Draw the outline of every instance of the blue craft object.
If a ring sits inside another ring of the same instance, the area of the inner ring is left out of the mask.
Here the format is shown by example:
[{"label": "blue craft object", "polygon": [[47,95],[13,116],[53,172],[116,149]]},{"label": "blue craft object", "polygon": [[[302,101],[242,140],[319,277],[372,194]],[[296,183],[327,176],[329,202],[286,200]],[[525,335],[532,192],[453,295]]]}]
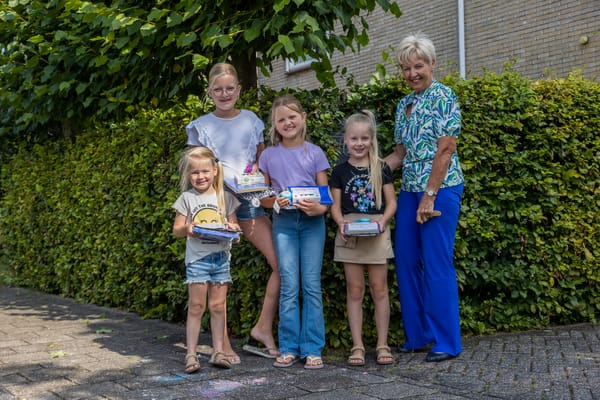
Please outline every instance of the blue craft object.
[{"label": "blue craft object", "polygon": [[221,229],[207,228],[199,226],[194,226],[192,229],[194,233],[198,234],[200,237],[200,239],[217,240],[239,240],[240,236],[239,231],[233,231],[225,229]]}]

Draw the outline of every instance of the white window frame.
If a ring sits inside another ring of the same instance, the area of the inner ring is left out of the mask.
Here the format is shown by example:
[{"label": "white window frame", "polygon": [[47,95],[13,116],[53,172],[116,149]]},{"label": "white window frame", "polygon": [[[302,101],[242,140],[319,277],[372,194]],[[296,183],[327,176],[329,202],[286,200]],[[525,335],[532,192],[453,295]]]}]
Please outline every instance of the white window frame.
[{"label": "white window frame", "polygon": [[296,61],[288,59],[286,59],[285,64],[285,70],[286,74],[291,74],[299,72],[310,69],[312,62],[319,61],[313,57],[307,56],[308,58]]}]

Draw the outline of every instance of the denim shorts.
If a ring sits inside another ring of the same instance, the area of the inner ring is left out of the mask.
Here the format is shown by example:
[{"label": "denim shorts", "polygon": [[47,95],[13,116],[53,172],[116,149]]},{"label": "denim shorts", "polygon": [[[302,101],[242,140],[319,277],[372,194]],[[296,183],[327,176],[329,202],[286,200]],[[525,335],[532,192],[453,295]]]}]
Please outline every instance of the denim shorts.
[{"label": "denim shorts", "polygon": [[186,284],[195,283],[206,283],[208,282],[221,284],[232,283],[232,280],[230,272],[230,252],[221,251],[221,252],[212,253],[187,265],[186,270]]},{"label": "denim shorts", "polygon": [[264,209],[260,206],[256,207],[252,205],[249,201],[244,199],[240,196],[236,196],[241,203],[237,210],[236,209],[236,214],[238,221],[245,221],[257,218],[266,215]]}]

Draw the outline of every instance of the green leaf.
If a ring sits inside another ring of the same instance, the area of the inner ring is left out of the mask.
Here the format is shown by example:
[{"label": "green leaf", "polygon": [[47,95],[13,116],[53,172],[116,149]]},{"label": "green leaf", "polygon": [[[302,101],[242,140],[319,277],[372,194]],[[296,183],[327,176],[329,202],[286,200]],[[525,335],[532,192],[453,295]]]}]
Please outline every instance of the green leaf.
[{"label": "green leaf", "polygon": [[67,39],[69,38],[69,34],[66,32],[62,30],[58,30],[60,31],[56,31],[54,35],[54,41],[60,41],[63,39]]},{"label": "green leaf", "polygon": [[199,70],[203,69],[204,68],[208,65],[211,60],[208,58],[202,55],[198,54],[193,54],[192,58],[192,62],[194,66],[194,69]]},{"label": "green leaf", "polygon": [[66,91],[70,88],[71,84],[71,83],[67,81],[64,81],[59,84],[59,91],[64,92],[62,91]]},{"label": "green leaf", "polygon": [[177,43],[178,47],[187,47],[191,45],[196,41],[197,37],[196,33],[194,32],[189,32],[187,33],[182,33],[179,37]]},{"label": "green leaf", "polygon": [[278,43],[280,43],[284,48],[287,54],[293,54],[294,52],[294,47],[293,43],[290,39],[289,36],[280,34],[279,36],[278,34]]},{"label": "green leaf", "polygon": [[37,44],[42,42],[46,40],[45,39],[43,36],[44,35],[36,35],[29,38],[28,41],[34,44]]},{"label": "green leaf", "polygon": [[244,35],[243,36],[246,41],[246,42],[250,42],[259,37],[261,33],[262,27],[264,26],[264,22],[259,19],[255,19],[252,23],[250,27],[244,31]]},{"label": "green leaf", "polygon": [[122,64],[122,59],[118,58],[117,58],[110,60],[108,63],[108,72],[109,74],[113,74],[121,70]]},{"label": "green leaf", "polygon": [[222,50],[226,48],[233,43],[233,38],[232,38],[228,35],[221,35],[217,37],[217,41]]},{"label": "green leaf", "polygon": [[390,10],[395,17],[401,17],[402,15],[402,13],[397,2],[392,2],[389,10]]},{"label": "green leaf", "polygon": [[164,10],[161,10],[154,7],[153,7],[150,13],[148,14],[147,19],[149,21],[155,21],[160,19],[168,11]]},{"label": "green leaf", "polygon": [[180,14],[176,12],[171,12],[167,18],[167,28],[171,28],[180,24],[183,22],[183,18]]},{"label": "green leaf", "polygon": [[89,85],[90,84],[84,83],[79,83],[76,87],[76,92],[79,96],[80,95],[86,91]]},{"label": "green leaf", "polygon": [[97,57],[96,57],[91,60],[92,65],[96,66],[94,67],[99,67],[106,64],[108,61],[108,57],[105,55],[101,55]]},{"label": "green leaf", "polygon": [[117,49],[121,49],[129,43],[130,39],[130,37],[128,36],[121,36],[123,37],[119,37],[115,42],[115,46]]},{"label": "green leaf", "polygon": [[140,28],[140,32],[143,37],[147,37],[155,34],[156,32],[156,27],[154,24],[150,23],[146,23]]},{"label": "green leaf", "polygon": [[290,0],[276,0],[274,4],[273,5],[273,10],[276,12],[274,13],[278,13],[288,6],[288,5],[290,2]]}]

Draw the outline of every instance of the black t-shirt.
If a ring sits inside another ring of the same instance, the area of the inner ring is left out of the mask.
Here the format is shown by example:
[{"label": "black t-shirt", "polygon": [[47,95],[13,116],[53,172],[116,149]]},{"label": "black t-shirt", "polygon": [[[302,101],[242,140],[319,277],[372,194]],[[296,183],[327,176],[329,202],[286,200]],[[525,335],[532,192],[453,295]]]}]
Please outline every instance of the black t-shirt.
[{"label": "black t-shirt", "polygon": [[[356,213],[377,214],[382,213],[385,208],[385,199],[382,192],[382,206],[380,210],[376,208],[375,198],[369,180],[369,169],[366,167],[354,167],[347,161],[338,165],[333,169],[329,184],[333,188],[341,189],[342,193],[342,202],[341,206],[342,214]],[[392,172],[387,164],[383,163],[382,168],[382,184],[385,185],[393,182]]]}]

